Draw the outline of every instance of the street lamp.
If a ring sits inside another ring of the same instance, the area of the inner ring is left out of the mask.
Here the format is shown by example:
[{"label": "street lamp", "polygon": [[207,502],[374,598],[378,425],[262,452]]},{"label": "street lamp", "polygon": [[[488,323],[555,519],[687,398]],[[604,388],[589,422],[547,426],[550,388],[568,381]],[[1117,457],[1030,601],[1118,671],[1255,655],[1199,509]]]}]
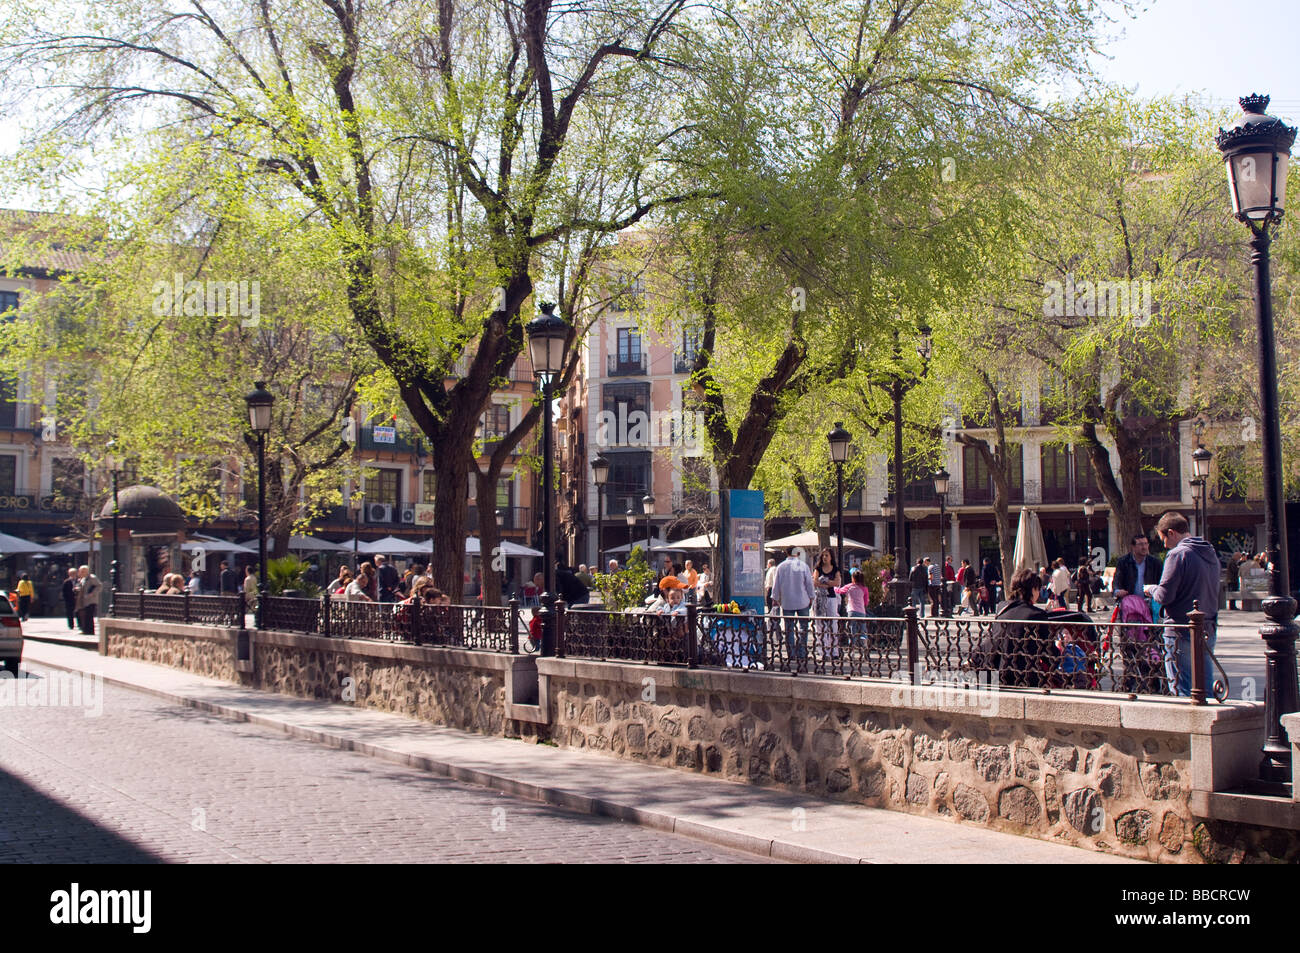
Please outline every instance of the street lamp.
[{"label": "street lamp", "polygon": [[608,480],[611,465],[609,460],[599,453],[592,461],[593,481],[597,490],[597,532],[596,536],[597,548],[596,564],[600,572],[605,572],[605,565],[603,559],[602,539],[604,499],[604,490]]},{"label": "street lamp", "polygon": [[265,388],[265,382],[257,381],[254,390],[245,397],[251,427],[257,436],[258,468],[258,517],[259,563],[258,598],[255,613],[255,627],[260,630],[262,626],[263,605],[266,593],[267,548],[265,511],[265,437],[271,426],[271,412],[275,397]]},{"label": "street lamp", "polygon": [[933,474],[932,478],[940,509],[940,518],[939,522],[940,544],[941,614],[948,615],[948,582],[946,576],[946,532],[945,528],[946,504],[946,496],[949,487],[950,475],[947,470],[942,468]]},{"label": "street lamp", "polygon": [[646,548],[647,564],[650,565],[650,559],[652,536],[652,519],[654,512],[655,504],[655,500],[653,496],[647,493],[642,499],[642,504],[643,512],[646,517],[646,538],[647,544]]},{"label": "street lamp", "polygon": [[1208,540],[1207,517],[1207,501],[1206,497],[1208,484],[1209,468],[1213,453],[1200,444],[1192,454],[1194,478],[1191,482],[1198,488],[1199,492],[1197,503],[1197,525],[1198,535]]},{"label": "street lamp", "polygon": [[113,500],[112,525],[113,543],[111,569],[111,579],[114,593],[120,588],[118,543],[119,487],[119,472],[122,462],[118,452],[118,445],[114,439],[110,439],[105,446],[107,453],[105,460],[111,471],[111,477]]},{"label": "street lamp", "polygon": [[[534,372],[542,387],[543,409],[543,434],[542,471],[544,584],[546,593],[553,602],[556,589],[553,529],[554,519],[554,503],[552,489],[553,424],[551,407],[554,381],[562,369],[570,327],[562,318],[554,314],[554,305],[548,302],[540,304],[540,314],[527,325],[528,344]],[[555,655],[554,632],[547,625],[541,654],[547,656]]]},{"label": "street lamp", "polygon": [[1092,557],[1091,554],[1091,519],[1095,513],[1096,503],[1090,498],[1085,498],[1082,503],[1085,520],[1085,563],[1091,572]]},{"label": "street lamp", "polygon": [[843,427],[842,422],[837,421],[833,429],[827,436],[832,461],[836,465],[837,484],[837,564],[844,573],[843,542],[844,535],[843,512],[843,465],[847,461],[852,435]]},{"label": "street lamp", "polygon": [[[894,513],[895,537],[895,578],[900,581],[898,594],[900,602],[908,570],[909,555],[906,544],[906,517],[903,502],[903,488],[902,402],[905,394],[917,384],[927,373],[933,346],[931,330],[923,317],[918,325],[919,340],[916,346],[916,352],[922,363],[920,374],[904,376],[899,368],[890,379],[890,390],[893,403],[894,431],[894,462],[893,471],[895,500]],[[894,328],[894,361],[896,366],[901,364],[902,354],[898,328]]]},{"label": "street lamp", "polygon": [[354,559],[353,570],[355,571],[359,563],[359,544],[358,540],[359,522],[359,517],[364,505],[364,501],[363,496],[354,490],[350,496],[349,501],[349,508],[352,514],[354,523]]},{"label": "street lamp", "polygon": [[1268,618],[1259,631],[1267,646],[1266,738],[1257,781],[1251,786],[1255,793],[1290,795],[1292,771],[1290,745],[1279,721],[1282,714],[1300,710],[1300,687],[1297,683],[1295,601],[1291,596],[1282,477],[1282,464],[1274,328],[1269,270],[1270,224],[1276,226],[1283,219],[1287,167],[1297,130],[1264,113],[1270,97],[1253,95],[1239,99],[1244,113],[1228,129],[1220,129],[1215,141],[1225,160],[1234,215],[1251,228],[1251,239],[1257,345],[1263,430],[1261,436],[1264,483],[1266,550],[1272,566],[1270,596],[1262,605]]}]

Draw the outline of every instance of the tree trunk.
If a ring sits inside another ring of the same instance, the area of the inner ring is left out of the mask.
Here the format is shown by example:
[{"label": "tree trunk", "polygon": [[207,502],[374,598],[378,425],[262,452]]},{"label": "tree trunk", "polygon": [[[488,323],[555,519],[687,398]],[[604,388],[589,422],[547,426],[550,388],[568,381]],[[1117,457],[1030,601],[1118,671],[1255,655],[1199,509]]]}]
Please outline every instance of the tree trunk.
[{"label": "tree trunk", "polygon": [[[496,497],[496,483],[500,471],[489,466],[486,472],[476,467],[475,479],[479,518],[480,560],[482,603],[485,607],[502,605],[502,584],[503,570],[498,570],[494,564],[500,544],[500,538],[495,517],[495,507],[485,508],[484,501],[493,501]],[[502,556],[502,567],[506,563]]]},{"label": "tree trunk", "polygon": [[467,536],[468,478],[466,459],[468,449],[458,455],[449,448],[437,469],[434,527],[433,533],[432,573],[437,587],[450,596],[453,604],[460,604],[463,595],[464,547]]}]

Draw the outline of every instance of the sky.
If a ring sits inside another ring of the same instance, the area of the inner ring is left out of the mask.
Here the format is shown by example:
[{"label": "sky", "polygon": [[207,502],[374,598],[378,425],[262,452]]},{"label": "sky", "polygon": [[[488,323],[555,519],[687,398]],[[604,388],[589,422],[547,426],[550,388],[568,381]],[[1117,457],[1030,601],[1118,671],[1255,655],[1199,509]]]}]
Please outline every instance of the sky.
[{"label": "sky", "polygon": [[1269,112],[1294,123],[1300,115],[1300,57],[1295,54],[1295,41],[1300,32],[1300,1],[1287,0],[1144,0],[1135,17],[1113,25],[1110,32],[1124,35],[1103,48],[1113,58],[1096,62],[1095,68],[1104,79],[1136,89],[1140,96],[1202,94],[1215,105],[1236,107],[1236,98],[1255,92],[1272,95]]}]

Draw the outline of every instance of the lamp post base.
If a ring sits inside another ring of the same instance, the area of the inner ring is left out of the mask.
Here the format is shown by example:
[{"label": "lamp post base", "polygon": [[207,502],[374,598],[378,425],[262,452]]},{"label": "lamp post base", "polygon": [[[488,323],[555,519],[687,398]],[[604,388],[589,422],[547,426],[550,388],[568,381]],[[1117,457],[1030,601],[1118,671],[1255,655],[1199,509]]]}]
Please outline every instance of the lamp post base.
[{"label": "lamp post base", "polygon": [[1264,601],[1263,608],[1269,620],[1260,626],[1260,636],[1265,642],[1266,680],[1265,740],[1257,778],[1247,783],[1249,793],[1290,797],[1292,789],[1292,748],[1280,720],[1282,715],[1300,710],[1300,689],[1298,689],[1296,643],[1300,630],[1295,621],[1296,601],[1288,596],[1272,596]]}]

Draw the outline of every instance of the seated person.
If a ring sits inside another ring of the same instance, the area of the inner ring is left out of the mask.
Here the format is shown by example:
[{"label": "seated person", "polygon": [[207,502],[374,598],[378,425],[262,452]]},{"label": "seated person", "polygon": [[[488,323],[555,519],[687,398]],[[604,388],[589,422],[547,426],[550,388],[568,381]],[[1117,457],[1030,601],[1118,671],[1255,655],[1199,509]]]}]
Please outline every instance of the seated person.
[{"label": "seated person", "polygon": [[666,601],[658,610],[658,614],[667,615],[685,615],[687,611],[683,588],[669,589],[666,594]]}]

